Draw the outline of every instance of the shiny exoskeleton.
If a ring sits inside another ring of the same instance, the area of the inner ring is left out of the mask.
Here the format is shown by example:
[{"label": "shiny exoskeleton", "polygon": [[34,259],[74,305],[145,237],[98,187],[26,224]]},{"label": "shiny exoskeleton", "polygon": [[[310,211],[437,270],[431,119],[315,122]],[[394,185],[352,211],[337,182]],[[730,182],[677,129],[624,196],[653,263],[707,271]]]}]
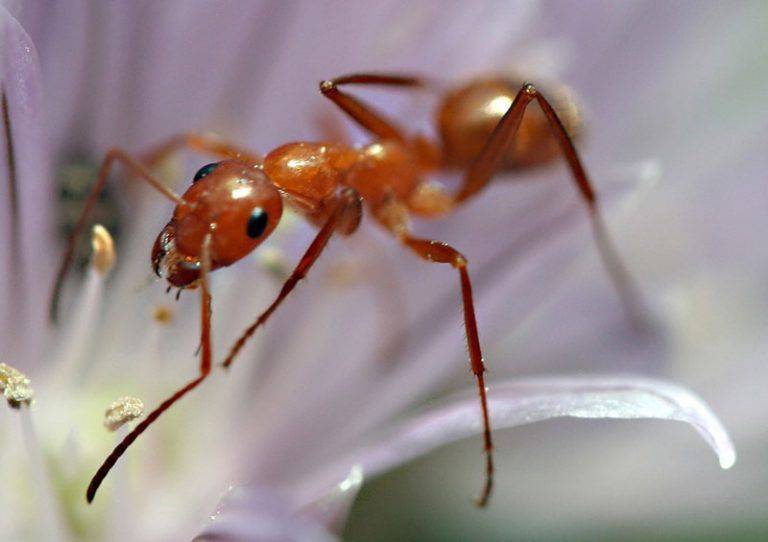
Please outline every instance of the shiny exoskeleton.
[{"label": "shiny exoskeleton", "polygon": [[[486,481],[477,504],[484,505],[490,495],[493,477],[492,443],[483,364],[466,257],[446,243],[412,236],[410,217],[442,218],[485,187],[497,171],[518,170],[549,163],[560,153],[565,157],[595,227],[597,243],[612,277],[625,297],[630,288],[626,274],[610,248],[599,218],[596,197],[570,138],[580,127],[579,111],[569,93],[558,89],[552,106],[532,85],[499,77],[478,78],[445,93],[435,114],[439,142],[407,133],[372,107],[342,90],[345,85],[377,85],[406,88],[428,87],[423,79],[395,75],[357,74],[321,82],[320,91],[373,136],[370,143],[357,147],[334,141],[287,143],[261,156],[215,137],[193,133],[175,136],[136,159],[116,148],[107,155],[60,270],[54,290],[55,300],[71,259],[74,242],[104,185],[113,162],[121,161],[133,175],[142,178],[175,204],[174,215],[156,239],[151,256],[154,271],[174,288],[201,288],[201,373],[154,410],[111,453],[92,480],[86,495],[90,503],[104,477],[129,445],[171,405],[202,382],[211,371],[210,323],[211,319],[207,273],[231,265],[251,252],[275,230],[287,204],[320,230],[271,305],[242,334],[222,363],[227,368],[256,329],[263,324],[307,273],[334,234],[351,235],[357,228],[365,210],[411,252],[427,261],[450,264],[459,274],[470,364],[478,386],[484,430]],[[153,177],[148,168],[182,147],[217,157],[219,161],[202,166],[184,194],[179,196]],[[455,193],[447,192],[434,178],[434,174],[447,169],[464,171],[463,182]],[[524,117],[527,105],[535,101],[540,106]]]}]

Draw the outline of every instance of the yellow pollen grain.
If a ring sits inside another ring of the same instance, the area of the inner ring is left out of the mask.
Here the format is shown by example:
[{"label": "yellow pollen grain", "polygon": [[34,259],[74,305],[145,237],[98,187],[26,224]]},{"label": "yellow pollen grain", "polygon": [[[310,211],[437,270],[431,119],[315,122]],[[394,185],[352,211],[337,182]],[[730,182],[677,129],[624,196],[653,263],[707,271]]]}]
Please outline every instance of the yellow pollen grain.
[{"label": "yellow pollen grain", "polygon": [[284,253],[279,249],[275,247],[265,247],[256,254],[259,262],[268,273],[278,281],[284,281],[290,276],[290,269]]},{"label": "yellow pollen grain", "polygon": [[34,398],[34,390],[32,389],[30,380],[24,374],[12,367],[4,363],[0,363],[0,389],[3,393],[10,407],[17,409],[23,404],[29,406],[32,402]]},{"label": "yellow pollen grain", "polygon": [[154,320],[161,324],[165,324],[166,325],[171,323],[173,319],[173,314],[172,310],[168,307],[164,305],[158,305],[153,311],[153,316]]},{"label": "yellow pollen grain", "polygon": [[144,408],[143,402],[137,398],[129,396],[125,396],[120,398],[111,404],[105,412],[104,425],[109,431],[115,431],[123,425],[142,416]]},{"label": "yellow pollen grain", "polygon": [[363,273],[363,267],[358,259],[347,257],[339,260],[331,265],[327,276],[329,284],[334,286],[343,287],[353,285],[358,282]]},{"label": "yellow pollen grain", "polygon": [[109,274],[115,263],[116,257],[113,238],[106,228],[99,224],[93,226],[91,238],[92,254],[91,264],[96,271],[104,277]]}]

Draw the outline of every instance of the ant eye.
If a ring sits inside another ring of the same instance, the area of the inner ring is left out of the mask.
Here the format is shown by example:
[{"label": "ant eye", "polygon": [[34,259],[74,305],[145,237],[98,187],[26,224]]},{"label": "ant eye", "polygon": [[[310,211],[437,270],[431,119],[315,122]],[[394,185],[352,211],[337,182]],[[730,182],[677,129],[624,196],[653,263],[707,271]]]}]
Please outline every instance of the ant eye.
[{"label": "ant eye", "polygon": [[252,238],[257,238],[265,231],[268,221],[268,214],[260,207],[253,208],[253,210],[248,220],[246,232],[248,236]]},{"label": "ant eye", "polygon": [[193,183],[198,181],[208,175],[218,167],[219,163],[210,163],[200,168],[194,176]]}]

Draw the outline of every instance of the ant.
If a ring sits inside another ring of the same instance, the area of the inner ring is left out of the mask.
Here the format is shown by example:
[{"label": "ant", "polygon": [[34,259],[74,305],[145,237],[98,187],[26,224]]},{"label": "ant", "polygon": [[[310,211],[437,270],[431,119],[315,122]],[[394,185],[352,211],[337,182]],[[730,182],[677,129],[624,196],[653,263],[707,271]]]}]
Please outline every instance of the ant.
[{"label": "ant", "polygon": [[[447,243],[412,236],[409,217],[442,218],[482,190],[497,171],[521,169],[551,162],[562,152],[592,220],[596,243],[612,280],[629,308],[632,298],[631,284],[604,231],[598,210],[597,198],[566,127],[576,130],[580,120],[574,103],[558,104],[559,113],[533,85],[497,77],[479,78],[452,89],[442,96],[438,114],[439,143],[420,136],[409,136],[393,122],[361,100],[341,89],[348,85],[374,85],[412,89],[427,87],[426,80],[410,76],[360,73],[320,82],[320,91],[374,138],[361,148],[333,142],[293,142],[278,147],[263,157],[216,137],[194,133],[176,135],[136,159],[119,148],[107,152],[95,184],[70,239],[54,285],[50,314],[54,320],[61,286],[72,261],[77,238],[106,183],[111,167],[118,161],[175,205],[172,217],[154,242],[151,259],[155,273],[174,287],[200,290],[201,298],[200,374],[159,405],[119,443],[94,475],[86,492],[90,503],[106,475],[131,444],[173,404],[202,383],[211,371],[211,298],[207,276],[216,269],[232,265],[258,247],[277,227],[286,204],[320,229],[272,304],[247,328],[231,348],[222,365],[228,368],[249,338],[263,325],[312,267],[334,234],[348,236],[357,231],[364,209],[399,242],[425,261],[451,265],[459,275],[469,360],[477,385],[484,429],[485,481],[476,505],[485,506],[492,491],[494,469],[491,432],[482,357],[467,258]],[[150,167],[182,148],[216,156],[220,161],[201,166],[185,193],[181,197],[150,174]],[[464,169],[463,183],[454,195],[427,181],[429,175],[447,169]],[[524,118],[525,110],[534,101],[541,110]]]}]

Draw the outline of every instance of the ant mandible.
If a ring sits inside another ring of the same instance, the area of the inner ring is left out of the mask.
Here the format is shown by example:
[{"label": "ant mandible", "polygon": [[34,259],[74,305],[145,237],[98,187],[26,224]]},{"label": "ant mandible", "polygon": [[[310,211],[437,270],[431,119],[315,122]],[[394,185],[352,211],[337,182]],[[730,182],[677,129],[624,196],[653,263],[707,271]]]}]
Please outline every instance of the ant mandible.
[{"label": "ant mandible", "polygon": [[[55,320],[60,289],[72,260],[75,244],[115,162],[119,162],[176,205],[172,218],[155,240],[151,259],[155,273],[176,288],[200,288],[201,298],[200,374],[158,406],[119,443],[95,474],[86,492],[90,503],[104,478],[131,443],[173,404],[204,381],[211,371],[211,315],[208,273],[239,261],[258,246],[277,228],[285,203],[319,227],[318,233],[270,306],[241,334],[222,364],[228,368],[249,338],[265,322],[313,266],[334,233],[349,236],[359,227],[365,205],[373,218],[407,248],[426,261],[451,265],[459,274],[469,358],[478,389],[484,429],[485,482],[476,504],[486,505],[493,485],[492,439],[482,357],[467,259],[447,243],[412,236],[409,216],[441,218],[482,190],[498,170],[520,169],[553,161],[559,151],[563,153],[592,221],[597,245],[612,279],[628,307],[632,305],[632,290],[629,278],[609,244],[598,211],[597,198],[565,126],[575,129],[580,119],[573,103],[559,109],[563,121],[547,99],[532,85],[494,77],[480,78],[449,91],[442,97],[438,114],[439,144],[421,136],[408,136],[394,123],[361,100],[340,89],[347,85],[378,85],[407,88],[427,87],[425,80],[407,75],[355,74],[321,82],[319,91],[374,137],[373,142],[358,148],[335,142],[292,142],[276,148],[263,157],[215,137],[193,133],[174,136],[137,159],[117,148],[108,151],[88,201],[71,236],[54,285],[50,316]],[[182,147],[219,157],[220,161],[203,166],[194,177],[191,185],[181,197],[156,179],[148,169]],[[425,180],[431,173],[452,168],[465,170],[462,185],[454,195]],[[523,117],[526,107],[535,100],[544,114]]]}]

